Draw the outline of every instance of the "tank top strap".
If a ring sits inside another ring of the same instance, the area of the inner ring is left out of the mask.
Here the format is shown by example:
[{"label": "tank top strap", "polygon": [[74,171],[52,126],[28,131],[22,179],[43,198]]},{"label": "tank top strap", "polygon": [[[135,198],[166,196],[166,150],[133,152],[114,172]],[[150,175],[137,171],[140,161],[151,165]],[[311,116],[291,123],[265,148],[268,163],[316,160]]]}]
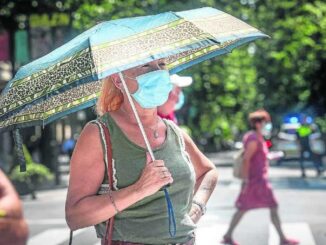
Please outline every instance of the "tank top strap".
[{"label": "tank top strap", "polygon": [[[109,183],[108,171],[108,161],[111,160],[112,162],[113,179],[113,183],[116,183],[115,178],[114,158],[110,159],[106,159],[108,158],[107,153],[107,147],[108,147],[106,142],[105,135],[104,131],[100,122],[105,125],[109,130],[109,134],[110,132],[110,128],[106,125],[108,125],[106,121],[101,117],[91,121],[88,123],[97,125],[97,126],[99,130],[101,142],[103,153],[103,160],[105,164],[105,168],[104,177],[101,185],[99,191],[98,189],[98,194],[104,194],[108,192],[110,187]],[[114,184],[113,186],[115,190],[116,185]]]},{"label": "tank top strap", "polygon": [[195,173],[194,167],[191,160],[190,156],[186,150],[185,141],[180,128],[171,120],[163,119],[172,130],[175,134],[178,140],[178,146],[179,144],[181,154],[184,159],[188,164],[192,172]]},{"label": "tank top strap", "polygon": [[185,150],[185,142],[180,129],[172,120],[164,119],[163,119],[172,130],[175,134],[178,140],[178,143],[181,149],[184,150]]}]

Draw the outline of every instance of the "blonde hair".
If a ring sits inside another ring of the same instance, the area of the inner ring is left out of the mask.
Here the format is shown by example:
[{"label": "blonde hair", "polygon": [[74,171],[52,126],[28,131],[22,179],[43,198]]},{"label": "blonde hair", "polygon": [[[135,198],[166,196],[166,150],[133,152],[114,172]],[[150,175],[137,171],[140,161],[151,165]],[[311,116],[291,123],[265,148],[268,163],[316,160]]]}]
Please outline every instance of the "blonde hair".
[{"label": "blonde hair", "polygon": [[114,111],[119,109],[124,100],[122,92],[117,88],[113,82],[113,79],[117,79],[116,75],[114,74],[102,79],[102,86],[101,88],[99,97],[96,104],[96,111],[97,115],[101,116],[110,111]]}]

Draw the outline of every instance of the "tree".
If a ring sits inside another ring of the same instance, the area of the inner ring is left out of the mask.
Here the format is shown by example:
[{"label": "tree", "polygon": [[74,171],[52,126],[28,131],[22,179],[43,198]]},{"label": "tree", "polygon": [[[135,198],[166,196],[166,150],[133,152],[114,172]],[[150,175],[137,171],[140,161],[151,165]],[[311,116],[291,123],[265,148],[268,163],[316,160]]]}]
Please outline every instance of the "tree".
[{"label": "tree", "polygon": [[[195,82],[193,86],[185,91],[188,96],[187,103],[179,115],[182,121],[190,127],[195,138],[204,144],[223,146],[226,141],[233,140],[239,131],[244,131],[247,127],[246,119],[248,112],[263,107],[272,113],[275,122],[280,122],[282,115],[290,111],[296,110],[305,111],[323,117],[326,112],[326,100],[324,95],[325,85],[326,28],[326,3],[320,0],[304,1],[290,0],[286,1],[276,0],[222,0],[218,1],[210,0],[182,0],[177,1],[167,0],[149,0],[145,1],[129,0],[124,1],[110,0],[68,0],[61,3],[60,8],[71,13],[73,17],[73,26],[82,31],[101,21],[126,17],[154,14],[171,10],[178,11],[207,6],[214,7],[240,18],[271,36],[271,39],[261,40],[237,49],[231,54],[222,56],[205,62],[183,72],[194,77]],[[57,1],[41,1],[50,7],[55,5],[58,9]],[[12,1],[4,1],[7,7]]]}]

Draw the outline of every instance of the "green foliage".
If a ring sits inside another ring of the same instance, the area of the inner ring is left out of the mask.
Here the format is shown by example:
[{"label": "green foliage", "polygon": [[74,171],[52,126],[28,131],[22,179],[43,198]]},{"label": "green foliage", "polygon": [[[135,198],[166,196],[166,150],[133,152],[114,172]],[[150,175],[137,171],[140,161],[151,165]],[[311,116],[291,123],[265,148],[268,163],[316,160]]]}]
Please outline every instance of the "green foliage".
[{"label": "green foliage", "polygon": [[128,0],[127,1],[111,0],[101,0],[96,2],[92,1],[88,1],[80,6],[74,14],[75,20],[72,25],[77,29],[84,30],[93,26],[97,23],[103,21],[116,19],[130,17],[139,16],[154,13],[161,12],[157,10],[162,8],[160,7],[167,6],[165,1],[150,0],[146,1]]},{"label": "green foliage", "polygon": [[73,26],[83,31],[100,21],[120,18],[158,13],[170,10],[178,11],[206,6],[215,7],[240,18],[270,35],[271,39],[260,40],[233,51],[231,54],[222,56],[205,62],[185,71],[184,74],[193,76],[195,83],[184,91],[188,97],[187,103],[181,113],[182,121],[190,128],[195,139],[210,138],[216,143],[233,139],[237,132],[247,130],[247,124],[246,120],[248,112],[263,107],[270,111],[274,119],[281,115],[294,109],[303,110],[309,106],[314,108],[314,112],[322,116],[326,111],[326,99],[323,93],[326,89],[324,81],[326,76],[325,60],[326,56],[326,2],[318,0],[308,1],[298,0],[262,0],[258,1],[250,0],[222,0],[218,1],[210,0],[195,1],[191,0],[176,1],[168,0],[152,0],[142,1],[130,0],[122,1],[112,0],[84,1],[78,6],[77,1],[71,0],[66,2],[72,9],[75,5]]},{"label": "green foliage", "polygon": [[39,184],[47,180],[49,180],[53,179],[53,175],[47,167],[41,164],[37,163],[33,161],[31,156],[25,145],[23,145],[23,150],[26,161],[26,168],[27,168],[26,172],[20,172],[20,166],[18,165],[13,169],[10,175],[10,178],[15,181],[24,182],[29,184],[33,182],[35,184]]},{"label": "green foliage", "polygon": [[183,73],[193,76],[195,83],[185,91],[188,96],[187,103],[182,111],[181,117],[183,122],[190,128],[195,139],[212,138],[211,142],[220,142],[230,140],[239,132],[246,130],[247,126],[246,120],[248,112],[263,107],[270,111],[274,119],[280,118],[282,114],[295,110],[303,110],[304,113],[307,108],[312,108],[313,113],[323,118],[326,112],[326,83],[324,82],[326,75],[326,2],[321,0],[306,1],[302,0],[218,0],[141,0],[100,0],[34,1],[18,0],[14,1],[0,0],[1,6],[0,17],[7,17],[15,13],[17,5],[24,6],[27,14],[35,10],[35,2],[38,8],[46,13],[56,13],[48,20],[44,20],[52,25],[53,17],[64,13],[72,15],[72,26],[80,31],[86,30],[99,22],[107,20],[159,13],[172,10],[177,11],[209,6],[214,7],[240,18],[270,35],[272,39],[266,40],[261,40],[236,50],[231,54],[222,56],[198,65]]},{"label": "green foliage", "polygon": [[[259,85],[258,89],[266,94],[269,91],[273,91],[265,105],[273,111],[281,113],[300,104],[302,109],[311,102],[320,109],[326,105],[321,101],[318,100],[323,96],[313,98],[313,93],[319,90],[322,83],[322,75],[320,71],[320,66],[325,60],[325,46],[326,34],[325,29],[321,25],[325,24],[326,2],[318,1],[303,2],[299,4],[295,1],[287,1],[286,5],[283,1],[265,1],[263,6],[257,3],[257,13],[254,21],[268,33],[271,35],[272,39],[268,42],[260,43],[255,60],[255,64],[258,74],[258,79],[262,79],[264,83]],[[266,18],[266,12],[272,12],[273,16]],[[319,80],[313,87],[312,80],[317,78]]]},{"label": "green foliage", "polygon": [[[220,1],[212,5],[242,19],[270,35],[271,39],[258,41],[236,50],[232,54],[216,58],[210,62],[199,65],[191,69],[190,73],[194,74],[196,84],[188,94],[192,96],[188,106],[197,108],[196,115],[187,121],[193,129],[193,133],[198,137],[204,133],[218,141],[224,141],[234,137],[236,132],[245,130],[247,126],[246,118],[249,111],[263,107],[270,111],[276,122],[283,114],[295,110],[304,110],[311,107],[314,114],[324,115],[326,111],[326,102],[324,92],[326,88],[324,82],[326,75],[325,59],[326,53],[326,3],[322,1],[277,1],[273,0],[257,1]],[[212,1],[200,1],[209,5]]]},{"label": "green foliage", "polygon": [[326,115],[322,116],[324,117],[317,117],[315,120],[320,129],[321,132],[326,133]]}]

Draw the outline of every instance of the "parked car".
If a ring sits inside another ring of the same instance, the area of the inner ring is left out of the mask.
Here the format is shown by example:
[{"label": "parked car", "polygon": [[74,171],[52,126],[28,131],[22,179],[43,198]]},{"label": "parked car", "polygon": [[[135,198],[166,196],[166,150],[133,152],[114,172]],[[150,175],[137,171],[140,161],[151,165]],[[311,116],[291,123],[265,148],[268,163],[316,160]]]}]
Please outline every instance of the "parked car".
[{"label": "parked car", "polygon": [[[302,125],[299,123],[285,123],[281,125],[280,130],[276,136],[273,140],[273,150],[282,151],[284,152],[284,157],[277,163],[281,164],[281,161],[294,160],[299,160],[300,156],[301,149],[297,134],[298,128]],[[312,123],[311,126],[313,132],[309,137],[309,142],[312,153],[320,155],[325,155],[326,150],[325,143],[322,139],[321,134],[319,130],[317,125]],[[308,159],[311,156],[307,156]]]},{"label": "parked car", "polygon": [[300,145],[297,139],[297,135],[296,134],[297,130],[300,126],[300,124],[298,123],[284,123],[286,124],[282,124],[280,130],[277,135],[273,140],[273,148],[274,150],[283,151],[284,153],[284,158],[281,160],[296,160],[300,158]]}]

